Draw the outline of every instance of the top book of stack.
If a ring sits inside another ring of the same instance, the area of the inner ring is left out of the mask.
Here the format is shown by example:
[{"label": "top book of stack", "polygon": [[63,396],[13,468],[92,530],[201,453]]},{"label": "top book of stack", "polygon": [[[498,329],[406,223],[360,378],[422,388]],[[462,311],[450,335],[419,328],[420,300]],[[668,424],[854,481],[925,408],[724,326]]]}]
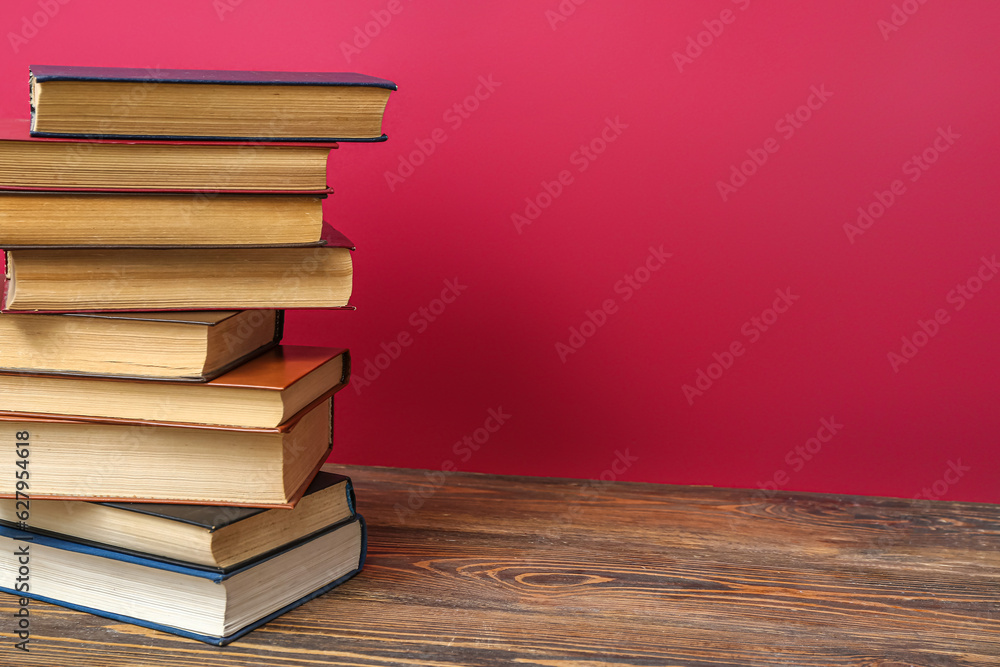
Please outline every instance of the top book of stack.
[{"label": "top book of stack", "polygon": [[299,142],[382,141],[386,139],[380,126],[390,92],[397,88],[391,81],[353,73],[308,73],[47,66],[31,66],[32,137],[86,137],[196,141]]}]

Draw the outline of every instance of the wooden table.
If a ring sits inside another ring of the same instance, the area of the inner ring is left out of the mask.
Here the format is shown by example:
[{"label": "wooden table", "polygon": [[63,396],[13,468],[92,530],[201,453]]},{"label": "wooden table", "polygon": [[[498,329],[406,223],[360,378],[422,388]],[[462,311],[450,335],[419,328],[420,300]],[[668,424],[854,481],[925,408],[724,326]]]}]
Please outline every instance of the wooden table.
[{"label": "wooden table", "polygon": [[13,649],[13,597],[0,594],[0,665],[57,667],[254,665],[262,667],[495,665],[537,667],[781,665],[888,667],[1000,664],[1000,506],[785,493],[771,497],[740,490],[454,474],[446,479],[408,470],[330,466],[355,478],[360,509],[370,524],[370,546],[366,569],[351,581],[223,649],[41,603],[32,603],[31,653]]}]

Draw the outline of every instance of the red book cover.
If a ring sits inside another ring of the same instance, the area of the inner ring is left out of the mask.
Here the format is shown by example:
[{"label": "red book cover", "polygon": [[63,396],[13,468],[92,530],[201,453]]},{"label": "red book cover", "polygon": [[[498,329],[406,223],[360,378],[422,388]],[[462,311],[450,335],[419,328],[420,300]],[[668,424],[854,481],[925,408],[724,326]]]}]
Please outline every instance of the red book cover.
[{"label": "red book cover", "polygon": [[327,153],[338,148],[337,142],[284,142],[280,143],[248,141],[241,143],[195,139],[182,141],[174,140],[132,139],[108,137],[46,137],[32,136],[30,130],[31,120],[23,118],[0,118],[0,174],[4,167],[14,171],[24,170],[22,152],[26,149],[43,150],[46,157],[54,163],[50,177],[43,185],[24,185],[6,181],[0,175],[0,190],[21,191],[36,191],[162,193],[221,193],[274,194],[292,193],[313,194],[330,194],[333,190],[327,186],[316,188],[247,188],[226,180],[187,188],[165,187],[105,187],[75,184],[67,181],[65,175],[59,172],[59,167],[89,160],[94,153],[99,152],[120,166],[127,165],[134,170],[145,170],[155,177],[156,166],[146,164],[152,154],[152,149],[160,150],[163,145],[175,146],[177,150],[194,155],[227,156],[232,159],[244,154],[261,151],[276,155],[283,151],[321,151]]},{"label": "red book cover", "polygon": [[[0,417],[17,416],[44,419],[91,420],[109,424],[139,424],[149,426],[183,426],[191,428],[215,428],[230,427],[234,430],[264,429],[280,432],[347,386],[351,375],[351,357],[348,349],[293,345],[278,346],[207,382],[92,375],[87,376],[46,373],[0,372],[4,393],[0,395]],[[251,415],[228,411],[234,404],[221,411],[215,409],[219,401],[227,401],[231,398],[237,402],[254,400],[265,411],[280,403],[281,409],[268,418],[260,419],[260,410]],[[151,396],[164,401],[153,413],[141,401],[124,406],[120,400],[121,395]],[[194,405],[214,407],[208,413],[190,412]],[[47,397],[41,400],[24,400],[25,395]],[[181,403],[168,403],[172,399]]]},{"label": "red book cover", "polygon": [[[207,310],[242,310],[263,307],[282,309],[310,308],[355,310],[353,305],[310,306],[290,305],[267,306],[251,302],[225,304],[217,303],[207,306],[187,304],[179,304],[174,307],[160,307],[150,304],[135,308],[119,307],[72,307],[47,309],[13,309],[8,306],[17,281],[11,260],[15,253],[64,252],[67,262],[81,254],[81,249],[65,248],[53,250],[4,250],[2,300],[0,304],[0,312],[28,312],[51,313],[86,312],[157,312]],[[355,246],[348,238],[325,222],[321,240],[322,245],[318,247],[294,248],[273,247],[225,248],[226,251],[252,253],[247,255],[247,261],[252,262],[253,254],[279,250],[306,253],[300,262],[303,275],[309,274],[309,265],[316,265],[316,259],[308,257],[308,253],[327,250],[346,249],[354,252]],[[190,258],[195,254],[203,254],[206,264],[211,264],[212,256],[221,251],[208,248],[158,248],[150,248],[147,252],[166,253],[185,251],[185,256]],[[102,263],[110,265],[116,253],[134,253],[136,249],[113,248],[100,251]],[[295,265],[290,265],[281,277],[292,289],[297,278]],[[86,248],[90,253],[97,250],[93,248]]]},{"label": "red book cover", "polygon": [[[71,243],[23,244],[5,243],[4,239],[0,236],[0,247],[4,250],[53,249],[175,249],[214,249],[237,248],[253,249],[282,248],[339,247],[356,250],[355,245],[343,234],[324,221],[321,227],[319,239],[309,243],[284,243],[194,244],[161,244],[153,245],[140,243],[128,244],[119,244],[101,243],[82,245]],[[2,196],[0,196],[0,205],[2,205]],[[259,194],[250,196],[265,196]]]}]

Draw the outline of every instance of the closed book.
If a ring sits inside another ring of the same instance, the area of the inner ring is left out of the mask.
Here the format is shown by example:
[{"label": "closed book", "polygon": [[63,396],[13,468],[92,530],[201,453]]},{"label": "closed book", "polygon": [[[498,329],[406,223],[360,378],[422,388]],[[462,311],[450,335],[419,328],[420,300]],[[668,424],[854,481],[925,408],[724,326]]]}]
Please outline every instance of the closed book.
[{"label": "closed book", "polygon": [[381,124],[389,93],[397,88],[391,81],[361,74],[338,72],[286,72],[155,69],[34,65],[30,69],[32,112],[32,133],[37,136],[112,136],[132,138],[197,139],[248,141],[384,141]]},{"label": "closed book", "polygon": [[0,249],[113,247],[120,248],[153,247],[288,247],[323,245],[323,194],[215,194],[211,196],[184,194],[156,194],[37,192],[0,192]]},{"label": "closed book", "polygon": [[35,533],[48,534],[74,541],[112,548],[129,553],[221,572],[228,572],[276,551],[286,548],[336,524],[351,519],[355,513],[355,499],[352,483],[348,477],[320,470],[293,510],[177,504],[94,502],[31,499],[30,510],[24,510],[24,501],[0,498],[0,523]]},{"label": "closed book", "polygon": [[[153,379],[0,372],[0,414],[13,413],[42,417],[91,418],[132,423],[172,423],[261,428],[277,428],[305,410],[329,398],[349,383],[351,370],[350,353],[347,349],[310,346],[279,345],[262,353],[216,378],[202,383]],[[33,315],[29,317],[56,317]]]},{"label": "closed book", "polygon": [[351,252],[354,246],[348,239],[328,225],[323,225],[322,246],[301,248],[278,247],[256,248],[39,248],[4,250],[5,263],[2,312],[92,312],[322,308],[349,308],[353,274]]},{"label": "closed book", "polygon": [[185,192],[211,196],[220,192],[279,193],[296,192],[327,193],[327,160],[336,144],[274,144],[195,141],[189,142],[147,141],[92,137],[85,139],[43,138],[30,136],[30,119],[4,118],[0,120],[0,190],[20,191],[49,190],[89,192]]},{"label": "closed book", "polygon": [[[352,520],[333,527],[287,549],[233,571],[218,573],[28,532],[0,525],[0,590],[16,596],[41,601],[214,644],[225,645],[286,612],[326,592],[354,576],[363,568],[366,552],[366,528],[360,514]],[[25,567],[27,575],[18,574]]]},{"label": "closed book", "polygon": [[262,507],[294,507],[328,456],[333,438],[333,397],[305,410],[277,428],[260,429],[168,423],[132,422],[122,420],[43,417],[8,413],[0,414],[0,438],[13,444],[0,455],[0,463],[11,472],[8,479],[0,479],[0,498],[178,503]]},{"label": "closed book", "polygon": [[[0,411],[4,392],[16,391],[1,373],[84,375],[206,382],[276,346],[280,342],[283,330],[283,310],[248,310],[243,311],[183,311],[167,313],[134,312],[130,313],[0,314],[0,385],[7,384],[0,392]],[[61,398],[57,393],[50,398],[55,406]]]}]

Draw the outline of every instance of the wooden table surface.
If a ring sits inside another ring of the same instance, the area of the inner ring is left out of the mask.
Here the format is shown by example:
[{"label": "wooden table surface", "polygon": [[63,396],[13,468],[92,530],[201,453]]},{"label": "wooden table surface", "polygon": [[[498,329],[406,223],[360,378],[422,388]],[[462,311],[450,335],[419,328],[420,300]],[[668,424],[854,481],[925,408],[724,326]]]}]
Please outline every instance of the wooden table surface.
[{"label": "wooden table surface", "polygon": [[677,666],[827,666],[890,667],[1000,664],[1000,506],[785,493],[767,497],[740,490],[456,474],[444,478],[398,469],[330,466],[355,478],[359,507],[370,527],[369,555],[364,571],[345,585],[291,612],[229,646],[221,648],[41,603],[32,603],[30,653],[13,649],[15,598],[0,594],[0,665],[60,667],[238,665],[297,667],[332,665],[590,667],[636,665]]}]

